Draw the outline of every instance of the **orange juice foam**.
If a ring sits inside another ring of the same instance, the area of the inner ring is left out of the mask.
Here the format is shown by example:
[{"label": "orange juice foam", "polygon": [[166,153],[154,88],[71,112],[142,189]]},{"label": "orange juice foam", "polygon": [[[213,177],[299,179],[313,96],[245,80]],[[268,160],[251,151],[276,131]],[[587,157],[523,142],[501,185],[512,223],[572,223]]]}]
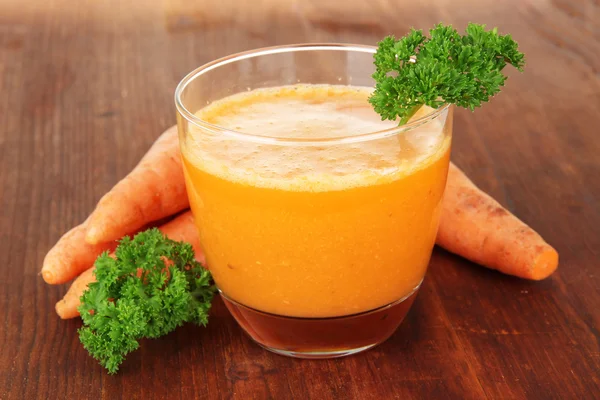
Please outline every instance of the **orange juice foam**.
[{"label": "orange juice foam", "polygon": [[388,304],[411,294],[420,283],[425,273],[435,239],[449,160],[450,135],[443,116],[410,131],[382,138],[342,144],[314,143],[323,139],[363,135],[397,126],[393,121],[382,122],[367,101],[371,88],[319,85],[295,85],[240,93],[210,104],[196,114],[205,121],[224,128],[266,138],[314,140],[308,145],[271,144],[239,139],[223,132],[212,132],[191,126],[182,147],[188,193],[209,267],[219,288],[229,297],[247,306],[279,315],[307,317],[324,317],[354,314]]}]

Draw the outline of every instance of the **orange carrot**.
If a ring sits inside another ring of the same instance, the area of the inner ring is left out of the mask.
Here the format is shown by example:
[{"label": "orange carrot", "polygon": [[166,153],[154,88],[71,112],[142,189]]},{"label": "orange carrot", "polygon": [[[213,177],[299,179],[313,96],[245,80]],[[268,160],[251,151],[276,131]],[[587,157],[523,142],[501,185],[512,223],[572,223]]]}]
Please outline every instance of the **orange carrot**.
[{"label": "orange carrot", "polygon": [[[200,248],[200,244],[198,239],[198,235],[191,212],[187,211],[169,222],[159,227],[160,231],[172,240],[189,242],[194,249],[198,261],[204,263],[205,259],[203,253]],[[93,262],[88,263],[88,269],[75,279],[62,300],[58,301],[55,306],[56,311],[60,318],[65,319],[73,318],[79,315],[77,308],[80,304],[80,297],[87,288],[88,284],[95,281],[95,277],[93,273],[94,267],[89,267]]]},{"label": "orange carrot", "polygon": [[54,247],[49,251],[44,259],[41,273],[44,280],[50,284],[61,284],[71,280],[84,271],[94,262],[98,255],[104,251],[112,251],[117,245],[116,241],[97,244],[92,245],[85,242],[84,238],[86,233],[87,221],[82,224],[72,229],[61,237]]},{"label": "orange carrot", "polygon": [[72,283],[62,300],[58,301],[55,306],[55,309],[60,318],[65,319],[75,318],[80,315],[77,309],[80,304],[80,297],[87,288],[88,284],[95,281],[94,268],[93,266],[85,271],[78,277]]},{"label": "orange carrot", "polygon": [[555,271],[558,265],[558,252],[545,242],[540,235],[504,208],[492,198],[474,185],[459,168],[451,164],[444,198],[440,225],[436,242],[445,249],[486,267],[508,274],[528,279],[539,280],[546,278]]},{"label": "orange carrot", "polygon": [[[68,282],[76,277],[90,266],[102,252],[114,250],[118,243],[117,241],[106,242],[93,245],[86,242],[85,237],[88,222],[87,219],[84,223],[72,229],[61,237],[51,250],[47,254],[44,260],[41,272],[43,279],[50,284],[60,284]],[[157,223],[145,225],[143,229],[158,225],[163,221],[157,221]],[[134,235],[137,231],[127,233]]]},{"label": "orange carrot", "polygon": [[178,145],[177,128],[174,126],[163,133],[157,140],[135,168],[106,194],[101,199],[89,219],[88,230],[85,238],[88,243],[94,244],[118,239],[125,234],[136,230],[148,223],[174,214],[189,207],[184,180],[182,164]]}]

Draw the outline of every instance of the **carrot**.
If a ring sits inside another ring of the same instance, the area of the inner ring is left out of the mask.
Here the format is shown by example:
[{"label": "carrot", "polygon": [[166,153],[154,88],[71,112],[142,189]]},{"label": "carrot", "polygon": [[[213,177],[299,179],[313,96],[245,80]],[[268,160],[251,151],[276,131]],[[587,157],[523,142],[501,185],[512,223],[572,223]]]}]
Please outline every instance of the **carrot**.
[{"label": "carrot", "polygon": [[[114,250],[119,242],[113,241],[96,244],[90,244],[85,241],[85,237],[88,222],[87,219],[84,223],[72,229],[61,237],[51,250],[49,251],[44,259],[41,274],[46,283],[53,284],[60,284],[68,282],[76,277],[90,266],[102,252]],[[150,227],[159,225],[162,221],[156,221],[156,223],[146,225],[140,229],[145,229]],[[134,235],[137,231],[127,233]]]},{"label": "carrot", "polygon": [[125,234],[136,230],[148,223],[174,214],[189,207],[177,137],[177,128],[174,126],[165,131],[157,140],[135,168],[106,194],[101,199],[89,219],[88,230],[85,238],[88,243],[93,244],[119,239]]},{"label": "carrot", "polygon": [[72,283],[62,300],[58,301],[55,306],[55,310],[61,319],[68,319],[78,317],[80,312],[76,311],[80,304],[80,298],[90,283],[95,281],[94,268],[93,266],[85,271],[78,277]]},{"label": "carrot", "polygon": [[95,244],[90,244],[85,242],[85,237],[87,225],[87,221],[82,224],[72,229],[62,236],[53,248],[49,251],[44,259],[41,273],[44,280],[50,284],[61,284],[70,281],[91,265],[100,253],[104,251],[113,251],[117,244],[117,241]]},{"label": "carrot", "polygon": [[[194,249],[198,261],[204,263],[205,259],[198,239],[198,235],[191,212],[187,211],[169,222],[159,227],[160,231],[172,240],[189,242]],[[80,297],[87,288],[88,284],[95,281],[95,277],[93,273],[94,269],[92,260],[88,265],[88,269],[75,279],[62,300],[58,301],[55,306],[55,309],[60,318],[65,319],[73,318],[79,315],[77,309],[80,304]],[[114,256],[113,252],[110,256]]]},{"label": "carrot", "polygon": [[436,243],[447,250],[486,267],[508,274],[528,279],[539,280],[546,278],[556,270],[559,258],[557,251],[544,241],[540,235],[504,208],[492,198],[474,185],[459,168],[451,163],[442,208],[442,215]]}]

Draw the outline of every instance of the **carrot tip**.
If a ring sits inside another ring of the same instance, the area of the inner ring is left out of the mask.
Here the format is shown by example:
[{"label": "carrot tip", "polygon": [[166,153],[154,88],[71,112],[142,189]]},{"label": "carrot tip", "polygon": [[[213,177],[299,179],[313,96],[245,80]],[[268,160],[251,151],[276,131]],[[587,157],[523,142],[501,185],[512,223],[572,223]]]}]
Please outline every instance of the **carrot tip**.
[{"label": "carrot tip", "polygon": [[557,252],[554,248],[547,246],[549,248],[539,254],[536,260],[536,267],[532,273],[531,279],[536,280],[541,280],[546,278],[549,276],[557,269],[559,261],[559,256]]},{"label": "carrot tip", "polygon": [[64,320],[65,319],[69,319],[77,317],[79,315],[77,311],[70,310],[65,308],[66,303],[65,299],[58,301],[55,306],[55,310],[59,317]]},{"label": "carrot tip", "polygon": [[52,284],[56,283],[54,278],[54,274],[51,271],[42,269],[41,273],[43,278],[46,283],[51,284]]}]

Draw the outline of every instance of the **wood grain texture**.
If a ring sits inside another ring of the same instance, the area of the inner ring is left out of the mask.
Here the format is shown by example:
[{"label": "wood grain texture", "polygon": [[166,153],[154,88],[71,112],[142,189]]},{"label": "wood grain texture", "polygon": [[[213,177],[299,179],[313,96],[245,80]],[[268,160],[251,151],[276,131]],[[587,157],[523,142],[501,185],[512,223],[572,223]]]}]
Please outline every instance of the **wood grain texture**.
[{"label": "wood grain texture", "polygon": [[[600,77],[600,5],[597,0],[441,0],[413,1],[307,0],[131,1],[3,0],[0,4],[0,399],[169,399],[392,399],[591,399],[600,397]],[[369,352],[341,360],[299,361],[273,355],[252,344],[236,325],[221,302],[216,303],[207,329],[187,326],[159,340],[144,341],[141,349],[129,357],[118,376],[108,376],[82,348],[75,333],[81,321],[60,321],[52,308],[67,288],[46,286],[38,275],[44,255],[63,232],[84,220],[100,197],[133,167],[160,132],[174,123],[173,91],[178,81],[190,70],[216,57],[261,46],[299,42],[336,41],[373,44],[385,34],[403,35],[410,27],[427,28],[440,21],[463,27],[469,20],[496,25],[516,38],[529,59],[525,74],[513,73],[502,95],[476,113],[456,112],[453,159],[473,180],[557,247],[561,256],[560,270],[549,279],[535,284],[480,268],[441,250],[436,250],[423,288],[405,323],[389,341]]]}]

